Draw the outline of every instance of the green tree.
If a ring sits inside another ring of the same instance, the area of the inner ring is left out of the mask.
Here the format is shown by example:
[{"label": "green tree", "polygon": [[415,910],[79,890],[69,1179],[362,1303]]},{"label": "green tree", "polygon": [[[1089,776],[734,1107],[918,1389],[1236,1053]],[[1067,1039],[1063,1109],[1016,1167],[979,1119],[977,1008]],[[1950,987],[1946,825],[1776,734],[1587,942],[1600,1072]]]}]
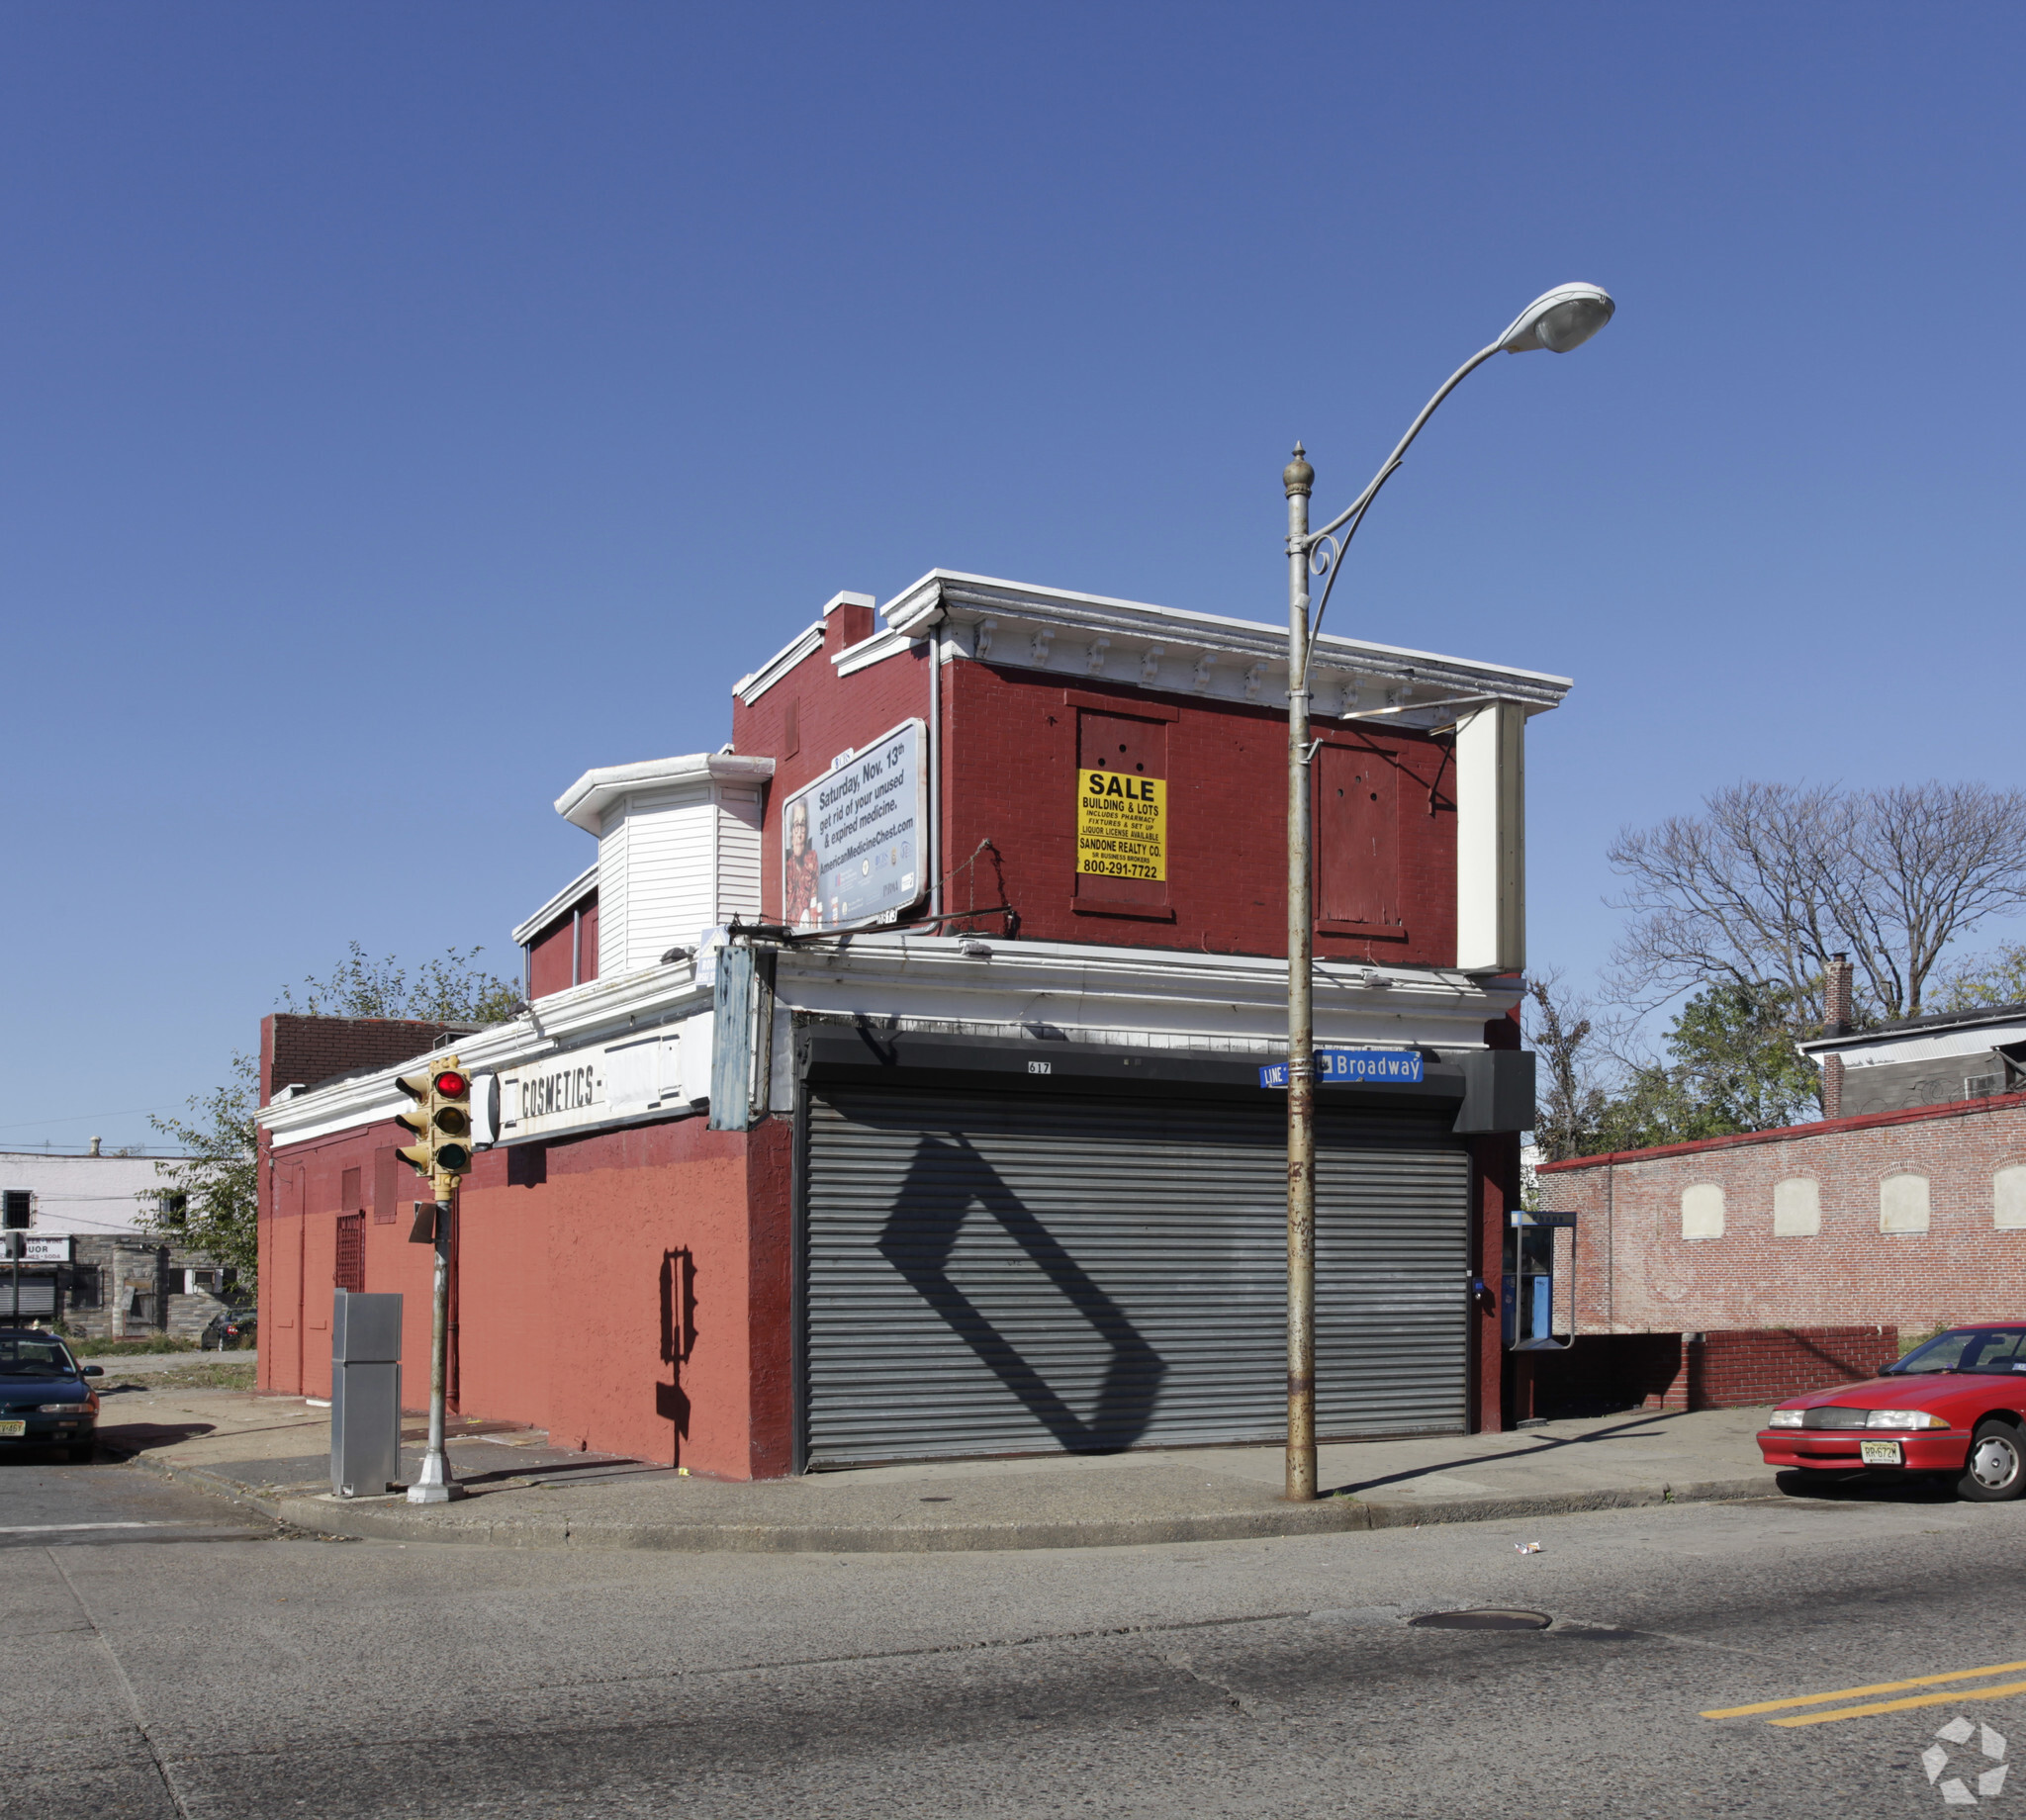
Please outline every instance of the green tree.
[{"label": "green tree", "polygon": [[515,1014],[522,999],[518,986],[473,965],[483,948],[460,951],[455,948],[417,967],[414,980],[394,956],[373,959],[355,940],[346,957],[323,979],[306,975],[302,1001],[287,986],[282,989],[279,1010],[298,1015],[480,1023],[502,1022]]},{"label": "green tree", "polygon": [[1650,1147],[1782,1127],[1818,1115],[1819,1093],[1817,1071],[1795,1048],[1797,1023],[1793,995],[1778,984],[1729,982],[1708,987],[1686,1002],[1666,1036],[1663,1057],[1611,1063],[1612,1044],[1594,1029],[1592,1009],[1576,1000],[1556,1000],[1551,976],[1530,983],[1529,1036],[1544,1061],[1545,1082],[1534,1136],[1544,1160]]},{"label": "green tree", "polygon": [[[257,1276],[258,1081],[255,1060],[242,1052],[232,1057],[227,1084],[187,1102],[187,1117],[151,1118],[150,1123],[186,1154],[156,1162],[161,1187],[140,1198],[139,1228],[153,1235],[190,1246],[238,1272],[240,1287],[251,1292]],[[372,959],[356,941],[326,978],[305,977],[303,999],[284,986],[279,1009],[308,1016],[406,1019],[451,1023],[493,1023],[514,1015],[521,999],[517,987],[472,964],[483,949],[454,949],[416,968],[414,979],[394,956]]]},{"label": "green tree", "polygon": [[140,1197],[139,1228],[157,1237],[188,1245],[238,1272],[240,1287],[250,1294],[257,1277],[257,1068],[252,1056],[240,1052],[232,1057],[228,1084],[187,1101],[188,1117],[151,1117],[150,1123],[186,1154],[156,1162],[161,1189]]},{"label": "green tree", "polygon": [[1974,1011],[2026,1002],[2026,944],[2011,944],[1985,956],[1970,957],[1949,970],[1940,983],[1937,1009],[1947,1012]]}]

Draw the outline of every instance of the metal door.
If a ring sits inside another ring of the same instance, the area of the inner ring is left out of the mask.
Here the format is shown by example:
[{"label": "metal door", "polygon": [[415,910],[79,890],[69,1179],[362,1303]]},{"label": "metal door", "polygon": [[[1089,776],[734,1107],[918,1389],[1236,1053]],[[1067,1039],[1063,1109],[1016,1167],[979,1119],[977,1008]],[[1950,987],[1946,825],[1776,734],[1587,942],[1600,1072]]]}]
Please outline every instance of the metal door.
[{"label": "metal door", "polygon": [[[807,1462],[814,1467],[892,1459],[1264,1440],[1285,1432],[1285,1116],[1275,1103],[954,1093],[840,1087],[815,1090],[809,1108],[804,1346]],[[1361,1115],[1324,1111],[1318,1174],[1318,1388],[1320,1432],[1336,1436],[1462,1431],[1466,1415],[1469,1156],[1442,1119]]]}]

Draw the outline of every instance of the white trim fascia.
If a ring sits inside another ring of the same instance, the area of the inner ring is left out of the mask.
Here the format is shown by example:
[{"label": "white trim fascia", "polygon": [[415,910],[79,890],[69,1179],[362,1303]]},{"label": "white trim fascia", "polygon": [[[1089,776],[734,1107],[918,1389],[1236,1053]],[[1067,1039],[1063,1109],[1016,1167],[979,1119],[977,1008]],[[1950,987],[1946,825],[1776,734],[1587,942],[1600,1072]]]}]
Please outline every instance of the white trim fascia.
[{"label": "white trim fascia", "polygon": [[577,826],[601,837],[603,812],[624,796],[711,781],[766,782],[774,774],[776,760],[765,756],[716,753],[700,754],[595,769],[586,773],[555,801],[556,812]]},{"label": "white trim fascia", "polygon": [[639,970],[546,996],[516,1019],[457,1038],[384,1069],[271,1103],[255,1116],[277,1145],[308,1141],[389,1118],[410,1103],[393,1082],[427,1056],[455,1053],[468,1074],[495,1072],[685,1017],[711,1007],[712,987],[697,985],[693,959]]},{"label": "white trim fascia", "polygon": [[[967,937],[858,933],[831,943],[789,946],[777,958],[777,1002],[783,1012],[897,1017],[905,1027],[1016,1036],[1043,1026],[1076,1040],[1126,1046],[1270,1054],[1285,1046],[1286,963],[1279,958]],[[1485,1023],[1507,1015],[1520,997],[1517,979],[1481,980],[1453,969],[1318,961],[1314,1005],[1318,1043],[1483,1048]],[[546,997],[517,1019],[437,1046],[473,1073],[496,1072],[682,1019],[711,1007],[711,988],[697,985],[692,959],[598,981]],[[278,1145],[309,1141],[394,1116],[407,1102],[392,1083],[422,1056],[263,1107],[256,1118]]]},{"label": "white trim fascia", "polygon": [[[937,569],[922,577],[879,610],[892,630],[906,637],[922,637],[939,618],[947,618],[956,656],[1059,675],[1071,684],[1094,677],[1108,683],[1285,708],[1288,678],[1286,628],[1219,615],[1073,592]],[[1457,696],[1516,700],[1531,714],[1556,707],[1573,683],[1567,678],[1323,633],[1316,642],[1314,661],[1315,711],[1321,718],[1353,718],[1361,711],[1389,709],[1388,717],[1424,730],[1453,721]]]},{"label": "white trim fascia", "polygon": [[[777,995],[786,1010],[900,1017],[904,1023],[949,1024],[980,1034],[999,1026],[1011,1034],[1042,1024],[1085,1042],[1269,1051],[1285,1046],[1287,969],[1284,959],[1158,949],[1095,948],[1079,944],[882,934],[829,946],[797,945],[777,959]],[[1481,980],[1452,969],[1392,966],[1330,960],[1316,965],[1315,1000],[1317,1041],[1484,1048],[1484,1024],[1507,1014],[1520,997],[1517,982]]]},{"label": "white trim fascia", "polygon": [[766,663],[734,683],[733,691],[742,703],[749,706],[823,644],[825,626],[820,618],[800,633]]},{"label": "white trim fascia", "polygon": [[596,885],[599,869],[598,862],[594,861],[589,867],[513,930],[510,939],[517,945],[523,946]]},{"label": "white trim fascia", "polygon": [[868,638],[835,654],[831,661],[839,678],[854,674],[910,649],[916,641],[888,627],[877,631]]},{"label": "white trim fascia", "polygon": [[1827,1053],[1837,1054],[1849,1068],[1930,1061],[1989,1052],[1996,1046],[2026,1041],[2026,1022],[2015,1018],[2007,1022],[1913,1033],[1895,1039],[1876,1037],[1870,1042],[1835,1039],[1796,1046],[1819,1065]]}]

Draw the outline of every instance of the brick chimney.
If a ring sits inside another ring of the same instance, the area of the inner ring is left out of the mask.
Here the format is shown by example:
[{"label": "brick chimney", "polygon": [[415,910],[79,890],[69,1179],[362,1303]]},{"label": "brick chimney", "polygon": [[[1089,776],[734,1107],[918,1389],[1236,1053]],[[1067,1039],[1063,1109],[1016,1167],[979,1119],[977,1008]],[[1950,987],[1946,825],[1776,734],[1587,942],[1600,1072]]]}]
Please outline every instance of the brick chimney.
[{"label": "brick chimney", "polygon": [[825,652],[832,656],[872,636],[876,628],[874,597],[868,594],[840,592],[823,607],[824,645]]},{"label": "brick chimney", "polygon": [[[1845,952],[1831,954],[1825,972],[1824,1003],[1824,1036],[1848,1036],[1852,1027],[1853,969]],[[1822,1058],[1820,1087],[1824,1119],[1840,1118],[1844,1065],[1841,1056],[1831,1053]]]}]

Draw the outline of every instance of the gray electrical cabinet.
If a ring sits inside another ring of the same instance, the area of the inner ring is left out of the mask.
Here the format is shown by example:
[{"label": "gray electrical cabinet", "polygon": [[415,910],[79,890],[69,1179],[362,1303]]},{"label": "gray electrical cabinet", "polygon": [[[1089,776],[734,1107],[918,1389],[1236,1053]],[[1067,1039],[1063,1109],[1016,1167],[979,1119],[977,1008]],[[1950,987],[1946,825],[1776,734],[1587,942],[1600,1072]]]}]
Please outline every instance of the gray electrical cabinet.
[{"label": "gray electrical cabinet", "polygon": [[330,1472],[333,1495],[344,1498],[383,1495],[400,1480],[401,1356],[402,1295],[366,1294],[336,1290],[333,1309]]}]

